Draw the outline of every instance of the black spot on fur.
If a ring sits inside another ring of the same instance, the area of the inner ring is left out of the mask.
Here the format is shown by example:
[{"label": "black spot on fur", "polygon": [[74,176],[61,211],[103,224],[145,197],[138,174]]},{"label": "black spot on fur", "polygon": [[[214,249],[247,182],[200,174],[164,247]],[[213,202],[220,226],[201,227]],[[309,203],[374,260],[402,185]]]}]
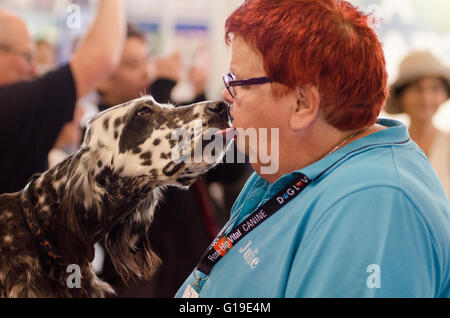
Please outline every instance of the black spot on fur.
[{"label": "black spot on fur", "polygon": [[172,176],[180,170],[185,164],[184,162],[181,162],[177,164],[176,164],[172,161],[164,167],[163,172],[166,176]]},{"label": "black spot on fur", "polygon": [[172,111],[168,116],[166,123],[167,128],[171,129],[175,129],[179,127],[184,124],[191,122],[199,117],[199,114],[197,113],[194,114],[192,108],[188,106],[184,106],[180,107],[177,107],[176,110]]},{"label": "black spot on fur", "polygon": [[152,177],[152,178],[156,179],[159,175],[159,171],[156,169],[152,169],[151,168],[150,173]]},{"label": "black spot on fur", "polygon": [[62,179],[67,173],[68,167],[70,162],[69,160],[65,160],[60,164],[56,174],[55,179],[56,181]]},{"label": "black spot on fur", "polygon": [[152,153],[150,152],[146,152],[140,155],[141,160],[142,159],[146,159],[145,160],[151,159],[152,155]]},{"label": "black spot on fur", "polygon": [[127,114],[125,114],[121,119],[122,123],[126,123],[127,121]]},{"label": "black spot on fur", "polygon": [[119,135],[118,131],[115,131],[114,134],[114,139],[118,139]]},{"label": "black spot on fur", "polygon": [[141,161],[141,165],[146,166],[151,166],[152,165],[152,161],[150,159],[142,162]]},{"label": "black spot on fur", "polygon": [[197,119],[199,119],[200,115],[199,113],[192,113],[191,111],[184,114],[186,115],[181,118],[183,118],[182,123],[185,124],[186,124],[193,121]]},{"label": "black spot on fur", "polygon": [[103,122],[103,128],[107,131],[109,128],[109,117],[107,117]]},{"label": "black spot on fur", "polygon": [[50,205],[54,202],[48,197],[46,197],[44,202],[46,205]]},{"label": "black spot on fur", "polygon": [[103,164],[101,160],[100,159],[97,163],[97,165],[100,169],[103,165]]},{"label": "black spot on fur", "polygon": [[138,153],[142,152],[142,149],[139,147],[137,147],[133,149],[133,153],[136,154],[140,154]]},{"label": "black spot on fur", "polygon": [[122,175],[122,171],[123,172],[125,167],[123,166],[119,168],[116,173],[120,175],[121,173]]},{"label": "black spot on fur", "polygon": [[119,143],[119,148],[120,154],[130,150],[134,149],[140,145],[145,142],[152,132],[153,128],[150,116],[142,117],[144,116],[134,116],[123,128]]},{"label": "black spot on fur", "polygon": [[120,126],[121,122],[121,118],[116,118],[116,120],[114,122],[114,128],[118,128]]},{"label": "black spot on fur", "polygon": [[161,153],[160,158],[162,159],[166,159],[166,160],[171,158],[171,154],[170,152],[168,153]]},{"label": "black spot on fur", "polygon": [[154,140],[153,143],[154,146],[158,146],[160,144],[161,140],[158,138]]},{"label": "black spot on fur", "polygon": [[104,172],[102,170],[102,173],[96,176],[95,179],[98,184],[103,187],[105,187],[106,183],[106,180]]},{"label": "black spot on fur", "polygon": [[175,148],[174,147],[179,141],[180,140],[169,139],[169,143],[171,148]]}]

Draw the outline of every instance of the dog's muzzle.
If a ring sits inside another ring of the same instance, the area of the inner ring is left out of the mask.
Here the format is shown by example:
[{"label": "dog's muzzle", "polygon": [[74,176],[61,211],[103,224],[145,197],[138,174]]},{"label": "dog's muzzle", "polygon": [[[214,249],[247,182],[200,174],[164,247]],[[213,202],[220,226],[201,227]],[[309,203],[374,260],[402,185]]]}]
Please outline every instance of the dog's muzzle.
[{"label": "dog's muzzle", "polygon": [[211,102],[206,106],[207,110],[211,112],[219,115],[223,114],[224,118],[228,120],[228,124],[230,127],[233,120],[233,119],[231,115],[230,110],[231,105],[223,101],[219,101],[215,102]]}]

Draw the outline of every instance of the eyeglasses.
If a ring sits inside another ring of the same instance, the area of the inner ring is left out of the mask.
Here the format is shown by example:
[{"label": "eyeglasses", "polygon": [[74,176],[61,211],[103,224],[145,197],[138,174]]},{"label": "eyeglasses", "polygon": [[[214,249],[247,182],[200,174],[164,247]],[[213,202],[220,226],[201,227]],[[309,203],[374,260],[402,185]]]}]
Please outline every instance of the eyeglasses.
[{"label": "eyeglasses", "polygon": [[13,49],[8,45],[4,44],[0,44],[0,50],[10,53],[18,55],[24,58],[27,62],[31,62],[33,60],[34,56],[34,54],[30,52],[23,52],[17,51]]},{"label": "eyeglasses", "polygon": [[222,76],[225,86],[232,97],[234,99],[236,95],[234,87],[238,86],[253,85],[258,85],[272,82],[272,80],[266,77],[262,77],[246,79],[242,80],[235,80],[235,75],[231,73],[227,73]]}]

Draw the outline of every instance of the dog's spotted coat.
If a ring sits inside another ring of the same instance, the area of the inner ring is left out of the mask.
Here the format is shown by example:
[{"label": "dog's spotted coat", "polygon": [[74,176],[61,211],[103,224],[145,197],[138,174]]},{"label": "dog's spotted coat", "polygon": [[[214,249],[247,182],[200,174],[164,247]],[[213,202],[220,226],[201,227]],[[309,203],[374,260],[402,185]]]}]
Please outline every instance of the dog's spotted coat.
[{"label": "dog's spotted coat", "polygon": [[[151,97],[144,97],[104,111],[90,121],[83,145],[78,151],[55,167],[33,178],[29,188],[32,208],[44,232],[63,258],[66,264],[78,264],[81,269],[81,288],[68,288],[66,282],[68,275],[65,267],[57,264],[47,257],[33,239],[24,219],[20,201],[20,192],[0,195],[0,297],[101,297],[114,292],[108,284],[100,280],[91,269],[90,264],[94,256],[94,243],[102,239],[117,270],[125,280],[133,277],[150,278],[159,264],[159,258],[151,251],[147,231],[151,223],[154,209],[160,195],[160,188],[167,185],[188,186],[214,165],[205,163],[174,163],[171,159],[171,150],[177,141],[171,140],[171,131],[182,126],[194,135],[194,120],[201,120],[204,128],[226,129],[229,123],[225,104],[220,102],[207,102],[178,108],[168,105],[157,104]],[[229,144],[225,142],[223,152]]]}]

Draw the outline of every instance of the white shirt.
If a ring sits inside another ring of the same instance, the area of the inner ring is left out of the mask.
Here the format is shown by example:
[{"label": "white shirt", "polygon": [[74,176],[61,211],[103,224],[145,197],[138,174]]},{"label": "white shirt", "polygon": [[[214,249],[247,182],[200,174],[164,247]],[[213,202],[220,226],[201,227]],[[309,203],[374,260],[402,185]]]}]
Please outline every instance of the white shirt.
[{"label": "white shirt", "polygon": [[441,182],[443,187],[446,192],[448,199],[450,199],[450,133],[442,131],[440,131],[434,141],[429,154],[429,159],[433,166]]}]

